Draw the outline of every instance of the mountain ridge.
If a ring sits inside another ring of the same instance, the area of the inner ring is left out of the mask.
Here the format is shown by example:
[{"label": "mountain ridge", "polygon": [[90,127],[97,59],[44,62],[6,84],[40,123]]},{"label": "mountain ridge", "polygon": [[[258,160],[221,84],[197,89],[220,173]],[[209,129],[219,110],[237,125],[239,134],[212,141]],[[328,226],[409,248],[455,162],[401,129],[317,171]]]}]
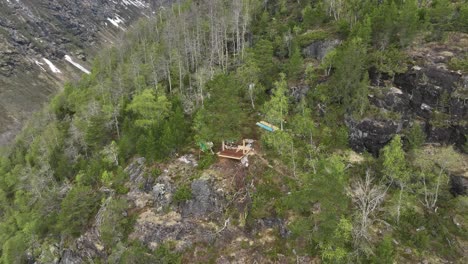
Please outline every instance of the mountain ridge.
[{"label": "mountain ridge", "polygon": [[120,1],[110,0],[78,1],[56,1],[4,0],[0,2],[0,138],[0,146],[10,142],[33,111],[37,111],[66,81],[78,80],[82,74],[89,73],[91,62],[96,53],[101,47],[118,41],[121,34],[140,18],[153,14],[162,6],[171,2],[163,0],[128,0]]}]

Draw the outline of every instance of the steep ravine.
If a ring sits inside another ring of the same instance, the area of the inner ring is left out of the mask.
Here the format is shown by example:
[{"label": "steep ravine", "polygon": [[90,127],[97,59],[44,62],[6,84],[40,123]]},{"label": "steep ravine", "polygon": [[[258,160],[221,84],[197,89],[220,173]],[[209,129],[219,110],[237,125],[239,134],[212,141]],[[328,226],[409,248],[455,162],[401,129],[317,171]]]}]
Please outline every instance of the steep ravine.
[{"label": "steep ravine", "polygon": [[0,0],[0,146],[10,142],[22,125],[34,111],[38,110],[66,81],[76,80],[90,69],[93,57],[100,47],[109,43],[115,43],[121,33],[131,28],[132,23],[141,17],[153,14],[163,5],[172,1],[166,0],[86,0],[82,1],[64,0]]}]

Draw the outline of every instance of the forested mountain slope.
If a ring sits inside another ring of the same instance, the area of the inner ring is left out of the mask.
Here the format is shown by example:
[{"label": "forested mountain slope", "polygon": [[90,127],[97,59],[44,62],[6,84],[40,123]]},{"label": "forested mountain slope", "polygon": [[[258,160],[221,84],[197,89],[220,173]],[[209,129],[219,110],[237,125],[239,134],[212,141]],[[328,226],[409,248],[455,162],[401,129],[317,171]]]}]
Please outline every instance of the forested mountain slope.
[{"label": "forested mountain slope", "polygon": [[[82,1],[3,0],[0,3],[0,145],[10,142],[32,112],[37,110],[54,95],[67,80],[77,80],[89,67],[96,52],[102,47],[119,40],[120,35],[140,18],[151,15],[162,6],[170,2],[162,0],[146,0],[116,1],[104,0]],[[81,69],[75,65],[82,65]],[[69,62],[70,58],[75,64]]]},{"label": "forested mountain slope", "polygon": [[[91,71],[77,82],[66,84],[63,90],[26,125],[11,147],[3,150],[0,162],[0,226],[1,262],[6,263],[399,263],[466,263],[468,237],[467,162],[467,75],[468,7],[464,1],[334,1],[240,0],[228,1],[181,1],[134,25],[117,44],[100,52],[92,64]],[[225,142],[241,142],[251,138],[253,150],[244,162],[221,158],[215,154]],[[273,133],[255,126],[258,121],[265,121],[278,128]]]}]

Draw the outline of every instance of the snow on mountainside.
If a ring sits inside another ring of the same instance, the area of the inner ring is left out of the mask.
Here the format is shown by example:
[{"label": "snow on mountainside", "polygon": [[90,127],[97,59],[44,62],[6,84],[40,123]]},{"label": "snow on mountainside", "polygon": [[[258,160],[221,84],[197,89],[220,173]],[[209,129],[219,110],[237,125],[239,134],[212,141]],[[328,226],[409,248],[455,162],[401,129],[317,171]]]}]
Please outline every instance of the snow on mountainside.
[{"label": "snow on mountainside", "polygon": [[71,0],[0,0],[0,146],[12,140],[15,134],[21,127],[25,120],[54,94],[65,81],[78,79],[82,74],[89,73],[90,65],[94,54],[103,44],[116,42],[118,36],[132,25],[140,17],[153,15],[161,6],[171,2],[167,0],[83,0],[79,1]]}]

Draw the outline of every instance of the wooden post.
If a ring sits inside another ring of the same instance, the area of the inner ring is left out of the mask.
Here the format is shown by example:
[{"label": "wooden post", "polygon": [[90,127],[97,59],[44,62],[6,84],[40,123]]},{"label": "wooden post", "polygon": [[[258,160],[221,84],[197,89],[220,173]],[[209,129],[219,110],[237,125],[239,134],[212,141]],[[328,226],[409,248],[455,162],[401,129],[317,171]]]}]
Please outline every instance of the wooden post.
[{"label": "wooden post", "polygon": [[226,150],[225,149],[224,139],[222,142],[222,151]]},{"label": "wooden post", "polygon": [[245,139],[243,139],[243,153],[245,156],[246,152],[245,143]]}]

